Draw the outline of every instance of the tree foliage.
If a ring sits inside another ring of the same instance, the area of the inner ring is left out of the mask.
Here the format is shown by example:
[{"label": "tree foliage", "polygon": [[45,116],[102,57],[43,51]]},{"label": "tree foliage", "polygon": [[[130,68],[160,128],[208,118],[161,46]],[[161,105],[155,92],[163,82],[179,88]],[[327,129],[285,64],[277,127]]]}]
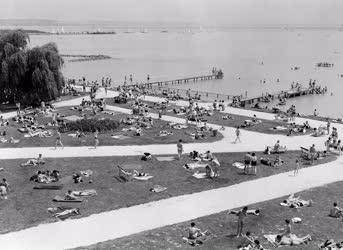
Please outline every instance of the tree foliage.
[{"label": "tree foliage", "polygon": [[29,36],[24,32],[20,30],[16,30],[0,34],[0,102],[8,101],[12,103],[19,101],[25,105],[39,105],[41,101],[49,101],[54,99],[60,95],[64,84],[64,79],[60,69],[63,65],[63,60],[59,53],[57,46],[53,43],[49,43],[39,47],[32,48],[28,48]]}]

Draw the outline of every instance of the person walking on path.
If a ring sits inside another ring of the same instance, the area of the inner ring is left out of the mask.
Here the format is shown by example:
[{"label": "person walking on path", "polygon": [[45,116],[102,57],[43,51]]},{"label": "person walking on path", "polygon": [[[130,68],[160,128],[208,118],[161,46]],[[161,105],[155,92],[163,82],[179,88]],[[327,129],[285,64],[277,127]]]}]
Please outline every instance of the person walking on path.
[{"label": "person walking on path", "polygon": [[95,130],[94,135],[94,148],[96,149],[99,144],[98,134],[98,130]]},{"label": "person walking on path", "polygon": [[158,112],[158,118],[161,119],[162,119],[162,112],[161,108]]},{"label": "person walking on path", "polygon": [[240,136],[241,134],[239,127],[237,127],[236,130],[235,134],[236,132],[236,138],[234,142],[235,143],[237,143],[238,140],[241,144]]},{"label": "person walking on path", "polygon": [[294,175],[295,177],[298,173],[300,168],[300,163],[299,159],[296,159],[295,164]]},{"label": "person walking on path", "polygon": [[182,140],[180,139],[177,144],[177,148],[178,158],[180,161],[183,151],[183,147]]},{"label": "person walking on path", "polygon": [[64,146],[61,139],[61,135],[59,131],[57,131],[56,133],[56,137],[55,148],[56,150],[58,145],[60,145],[62,148],[63,150]]}]

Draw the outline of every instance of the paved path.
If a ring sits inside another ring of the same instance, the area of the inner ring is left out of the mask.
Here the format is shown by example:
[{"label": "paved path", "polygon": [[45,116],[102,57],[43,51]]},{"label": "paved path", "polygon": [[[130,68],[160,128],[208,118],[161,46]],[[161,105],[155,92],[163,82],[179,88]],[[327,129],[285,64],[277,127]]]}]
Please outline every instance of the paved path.
[{"label": "paved path", "polygon": [[[283,196],[292,193],[334,182],[343,180],[343,160],[340,156],[338,160],[330,163],[309,168],[302,169],[297,177],[289,177],[290,173],[285,173],[241,183],[236,185],[171,198],[130,207],[92,215],[88,217],[41,225],[23,230],[0,235],[0,245],[5,249],[62,249],[83,246],[130,235],[136,233],[197,218],[230,209]],[[153,154],[169,154],[176,151],[176,145],[133,145],[129,146],[104,146],[97,149],[89,149],[89,147],[76,147],[54,150],[50,148],[0,148],[0,159],[28,158],[37,156],[40,152],[46,157],[79,157],[125,155],[137,155],[147,151]],[[248,131],[242,131],[242,143],[233,145],[234,135],[234,129],[227,127],[223,133],[225,139],[211,143],[194,143],[185,145],[186,152],[193,150],[204,151],[209,149],[213,152],[235,152],[258,151],[263,150],[266,145],[273,145],[278,138],[290,149],[297,149],[301,146],[308,146],[314,142],[318,147],[323,147],[323,138],[317,138],[306,136],[289,137],[278,135],[269,135]],[[78,105],[82,98],[60,103],[56,106]],[[162,116],[166,121],[183,122],[179,117]],[[112,106],[106,106],[112,111],[129,112],[128,110]],[[249,117],[257,112],[248,111]],[[115,91],[109,95],[116,95]],[[217,128],[217,125],[209,125]]]}]

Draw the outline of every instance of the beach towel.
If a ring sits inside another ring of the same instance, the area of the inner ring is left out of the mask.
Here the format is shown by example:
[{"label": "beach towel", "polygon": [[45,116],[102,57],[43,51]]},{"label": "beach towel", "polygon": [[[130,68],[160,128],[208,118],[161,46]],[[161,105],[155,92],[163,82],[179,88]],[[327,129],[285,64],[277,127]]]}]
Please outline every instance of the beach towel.
[{"label": "beach towel", "polygon": [[168,188],[160,185],[155,185],[149,190],[152,192],[153,192],[159,193],[164,191]]},{"label": "beach towel", "polygon": [[184,165],[183,164],[183,168],[184,168],[188,170],[194,170],[196,168],[204,168],[209,164],[203,164],[199,162],[195,162],[193,163],[188,163]]},{"label": "beach towel", "polygon": [[246,167],[245,166],[243,163],[239,162],[236,162],[232,164],[232,166],[242,170]]},{"label": "beach towel", "polygon": [[166,162],[170,161],[174,161],[175,159],[175,157],[173,156],[159,156],[161,157],[157,157],[155,158],[159,161],[168,161]]},{"label": "beach towel", "polygon": [[295,217],[291,219],[292,223],[297,224],[297,223],[301,223],[302,221],[302,219],[298,217]]},{"label": "beach towel", "polygon": [[64,220],[72,216],[80,215],[80,212],[78,208],[71,208],[67,209],[62,209],[61,211],[54,214],[53,217],[57,218],[61,220]]},{"label": "beach towel", "polygon": [[277,247],[276,239],[277,235],[278,234],[267,234],[269,235],[264,235],[264,239],[265,237],[267,241],[271,244],[272,244],[273,247]]},{"label": "beach towel", "polygon": [[96,190],[92,189],[87,190],[77,191],[72,191],[72,194],[76,196],[93,196],[97,195],[97,194]]},{"label": "beach towel", "polygon": [[207,177],[206,173],[201,173],[197,172],[192,175],[192,176],[198,179],[202,179],[207,178]]},{"label": "beach towel", "polygon": [[150,179],[154,177],[153,176],[146,173],[144,176],[133,176],[134,179],[142,181],[145,181]]},{"label": "beach towel", "polygon": [[91,170],[86,170],[84,171],[80,171],[80,174],[84,176],[85,177],[90,177],[93,173],[93,171]]},{"label": "beach towel", "polygon": [[130,138],[129,136],[121,135],[112,135],[111,138],[119,140],[122,140]]},{"label": "beach towel", "polygon": [[289,129],[283,126],[275,126],[277,127],[270,128],[270,130],[274,130],[283,131]]},{"label": "beach towel", "polygon": [[36,185],[32,188],[34,189],[43,190],[61,190],[63,187],[62,183],[61,185],[53,185],[47,184],[43,184],[41,185]]},{"label": "beach towel", "polygon": [[58,195],[54,197],[53,200],[55,202],[67,202],[78,203],[83,201],[83,199],[78,198],[74,200],[66,200],[64,197],[60,196],[59,197]]}]

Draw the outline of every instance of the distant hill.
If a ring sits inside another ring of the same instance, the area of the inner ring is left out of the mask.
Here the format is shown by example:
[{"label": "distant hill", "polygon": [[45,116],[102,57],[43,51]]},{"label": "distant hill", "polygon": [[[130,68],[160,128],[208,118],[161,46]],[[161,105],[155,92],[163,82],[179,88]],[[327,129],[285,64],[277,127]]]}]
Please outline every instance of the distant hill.
[{"label": "distant hill", "polygon": [[[51,34],[48,32],[46,32],[38,30],[23,29],[19,29],[29,34]],[[14,29],[0,29],[0,34],[4,32],[5,32],[13,30]]]},{"label": "distant hill", "polygon": [[39,26],[52,25],[56,25],[58,21],[46,19],[0,19],[0,25],[9,25],[32,26]]}]

